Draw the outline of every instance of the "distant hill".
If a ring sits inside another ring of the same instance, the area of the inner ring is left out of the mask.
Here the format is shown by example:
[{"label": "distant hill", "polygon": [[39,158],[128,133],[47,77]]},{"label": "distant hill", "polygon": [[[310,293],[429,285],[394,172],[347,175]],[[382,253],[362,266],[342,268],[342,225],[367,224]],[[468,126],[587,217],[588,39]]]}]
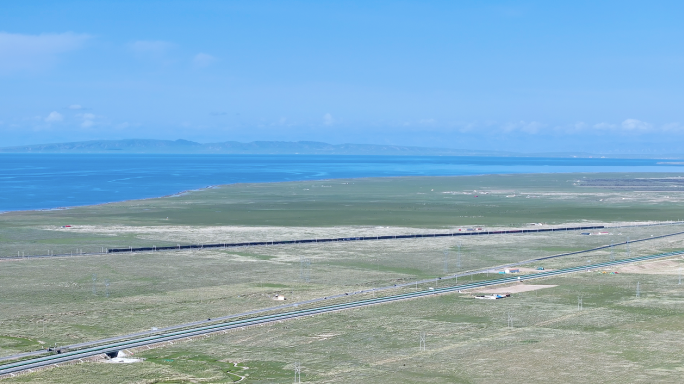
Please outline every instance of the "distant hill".
[{"label": "distant hill", "polygon": [[127,140],[102,140],[7,147],[0,148],[0,152],[5,153],[115,153],[188,154],[291,154],[366,155],[433,155],[464,156],[511,156],[517,154],[504,152],[452,149],[385,145],[357,144],[345,144],[335,145],[321,142],[307,141],[290,142],[282,141],[259,141],[244,143],[233,141],[217,143],[200,143],[184,140],[163,140],[129,139]]}]

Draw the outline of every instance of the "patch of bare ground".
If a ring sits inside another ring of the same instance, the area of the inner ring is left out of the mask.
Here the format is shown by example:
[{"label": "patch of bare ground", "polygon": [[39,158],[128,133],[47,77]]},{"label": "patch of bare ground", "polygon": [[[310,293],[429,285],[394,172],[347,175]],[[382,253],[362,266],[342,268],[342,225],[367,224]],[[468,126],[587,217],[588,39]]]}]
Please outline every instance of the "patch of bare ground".
[{"label": "patch of bare ground", "polygon": [[[522,267],[513,267],[509,268],[505,268],[511,270],[519,270],[520,273],[531,273],[544,272],[553,271],[553,269],[537,270],[536,268]],[[506,269],[500,268],[502,269],[496,269],[492,271],[494,272],[502,272]]]},{"label": "patch of bare ground", "polygon": [[470,293],[516,293],[532,291],[548,288],[556,287],[558,285],[540,285],[520,284],[512,285],[499,287],[495,287],[481,288],[464,291]]},{"label": "patch of bare ground", "polygon": [[626,265],[616,269],[616,271],[620,273],[651,274],[658,275],[676,275],[680,273],[680,268],[684,267],[684,262],[677,259],[670,259],[668,260],[661,260],[637,264]]}]

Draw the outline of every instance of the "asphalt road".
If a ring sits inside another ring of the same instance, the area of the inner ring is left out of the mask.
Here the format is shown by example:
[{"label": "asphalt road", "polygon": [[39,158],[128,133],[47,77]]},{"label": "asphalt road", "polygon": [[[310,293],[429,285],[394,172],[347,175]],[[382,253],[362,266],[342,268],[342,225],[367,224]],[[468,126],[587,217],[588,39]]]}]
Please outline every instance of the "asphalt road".
[{"label": "asphalt road", "polygon": [[[387,290],[411,286],[455,279],[472,275],[488,273],[495,273],[496,270],[534,263],[550,259],[579,254],[591,252],[598,250],[634,243],[653,240],[672,236],[683,235],[684,231],[674,233],[632,240],[609,245],[601,246],[589,249],[535,258],[513,263],[459,273],[436,278],[427,279],[358,291],[343,293],[325,297],[321,297],[305,301],[265,308],[211,319],[192,322],[159,329],[112,337],[95,341],[79,343],[60,347],[68,350],[79,349],[126,340],[136,337],[148,336],[204,325],[211,324],[222,321],[270,312],[327,301],[348,296],[381,292]],[[0,361],[14,360],[34,356],[39,356],[45,354],[45,350],[39,350],[8,356],[0,357]]]},{"label": "asphalt road", "polygon": [[[129,340],[110,343],[101,339],[101,345],[66,352],[59,354],[46,355],[0,365],[0,375],[15,373],[27,370],[73,361],[106,353],[111,353],[130,348],[178,340],[201,335],[291,319],[349,309],[358,308],[379,304],[460,291],[467,289],[497,285],[511,282],[532,280],[570,273],[605,267],[657,259],[679,255],[684,255],[684,251],[672,252],[631,258],[536,273],[528,275],[515,276],[457,285],[383,297],[365,299],[342,304],[326,305],[318,307],[244,319],[191,327],[176,331],[141,337],[130,336]],[[15,359],[21,355],[14,355]]]}]

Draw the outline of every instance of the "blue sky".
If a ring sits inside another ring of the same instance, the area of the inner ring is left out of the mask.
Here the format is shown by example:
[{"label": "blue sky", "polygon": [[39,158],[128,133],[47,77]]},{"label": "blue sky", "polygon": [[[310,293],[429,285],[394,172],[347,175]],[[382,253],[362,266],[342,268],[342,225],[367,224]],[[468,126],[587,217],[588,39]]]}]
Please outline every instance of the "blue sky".
[{"label": "blue sky", "polygon": [[5,1],[0,12],[0,145],[122,138],[188,139],[202,142],[270,140],[311,140],[335,143],[371,143],[532,152],[577,151],[613,153],[684,153],[684,22],[684,3],[677,1],[572,1],[156,1],[99,1]]}]

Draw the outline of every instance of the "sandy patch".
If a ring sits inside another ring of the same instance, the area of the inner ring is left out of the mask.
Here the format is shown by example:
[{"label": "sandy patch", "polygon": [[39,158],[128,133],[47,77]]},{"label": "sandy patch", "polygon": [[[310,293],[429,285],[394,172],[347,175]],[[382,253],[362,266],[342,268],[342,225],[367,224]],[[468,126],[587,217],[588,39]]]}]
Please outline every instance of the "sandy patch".
[{"label": "sandy patch", "polygon": [[[516,270],[516,269],[520,271],[520,273],[535,273],[552,271],[554,269],[537,270],[536,268],[522,267],[512,267],[508,268],[505,268],[511,270]],[[492,271],[496,273],[504,271],[504,269],[495,269],[497,270]]]},{"label": "sandy patch", "polygon": [[312,336],[320,341],[322,341],[330,339],[339,335],[340,334],[319,334],[319,335]]},{"label": "sandy patch", "polygon": [[[330,238],[368,236],[383,236],[434,233],[450,233],[467,232],[467,228],[481,228],[492,231],[518,229],[522,228],[491,226],[483,226],[474,222],[470,225],[447,228],[419,228],[379,226],[347,226],[325,227],[260,227],[238,226],[136,226],[114,225],[103,226],[89,225],[77,225],[70,228],[63,228],[55,226],[43,226],[39,229],[57,231],[67,231],[84,234],[89,233],[115,238],[119,236],[128,236],[132,235],[139,240],[146,241],[148,246],[176,244],[205,244],[228,243],[259,241],[274,241],[300,239]],[[580,223],[567,223],[560,225],[545,225],[541,228],[548,228],[570,226],[607,225],[604,223],[582,222]],[[459,238],[460,241],[468,241],[464,238]],[[523,229],[531,229],[526,225]]]},{"label": "sandy patch", "polygon": [[538,290],[540,289],[556,287],[558,285],[540,285],[518,284],[520,285],[515,285],[500,287],[494,287],[482,288],[464,291],[470,293],[517,293]]},{"label": "sandy patch", "polygon": [[678,260],[660,260],[645,263],[628,265],[616,269],[617,272],[622,273],[652,274],[661,275],[678,275],[680,272],[680,268],[684,268],[684,263]]}]

